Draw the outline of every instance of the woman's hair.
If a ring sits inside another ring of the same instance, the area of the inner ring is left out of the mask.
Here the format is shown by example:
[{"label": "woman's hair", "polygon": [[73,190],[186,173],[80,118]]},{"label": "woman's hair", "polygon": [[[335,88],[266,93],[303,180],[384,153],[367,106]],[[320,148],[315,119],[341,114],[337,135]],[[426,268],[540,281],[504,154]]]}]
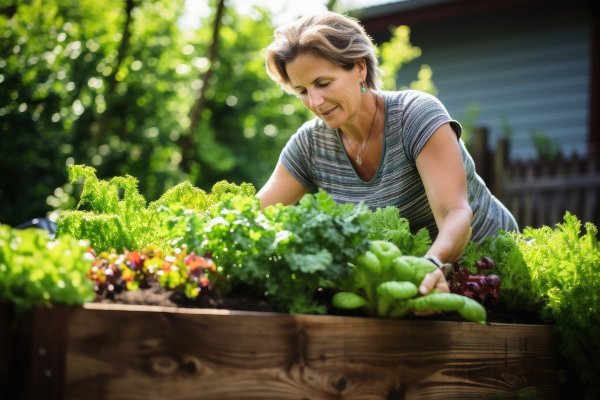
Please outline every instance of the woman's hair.
[{"label": "woman's hair", "polygon": [[266,67],[269,76],[288,92],[293,92],[290,80],[286,70],[286,64],[293,61],[298,55],[309,53],[323,58],[350,71],[358,60],[365,59],[367,69],[366,86],[373,89],[377,89],[380,83],[378,63],[375,52],[375,46],[361,24],[356,19],[333,12],[326,12],[302,18],[294,22],[275,29],[273,42],[265,49]]}]

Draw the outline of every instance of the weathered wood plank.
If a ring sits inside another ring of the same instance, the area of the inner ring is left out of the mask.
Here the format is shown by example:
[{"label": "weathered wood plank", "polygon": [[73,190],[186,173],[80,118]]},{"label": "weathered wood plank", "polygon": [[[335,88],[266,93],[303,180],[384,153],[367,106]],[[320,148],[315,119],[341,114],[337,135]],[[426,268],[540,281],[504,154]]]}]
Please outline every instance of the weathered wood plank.
[{"label": "weathered wood plank", "polygon": [[8,308],[5,304],[0,304],[0,394],[1,398],[9,398],[9,388],[10,380],[9,376],[10,366],[10,321]]},{"label": "weathered wood plank", "polygon": [[65,399],[208,399],[333,399],[346,398],[359,399],[512,398],[520,391],[534,389],[540,398],[560,398],[555,345],[549,326],[497,324],[485,326],[462,322],[407,320],[237,312],[222,310],[189,310],[155,307],[90,304],[72,311],[69,322],[69,340],[66,348]]},{"label": "weathered wood plank", "polygon": [[34,308],[18,326],[17,330],[18,340],[17,353],[13,360],[21,359],[17,362],[22,364],[19,378],[23,399],[50,400],[63,398],[65,361],[65,348],[68,341],[68,321],[69,309],[62,306],[48,308],[42,307]]},{"label": "weathered wood plank", "polygon": [[4,366],[0,372],[0,398],[14,400],[39,400],[62,399],[64,386],[65,354],[65,347],[67,343],[68,321],[69,309],[61,306],[48,308],[44,307],[35,308],[26,314],[16,314],[11,307],[0,307],[0,364]]}]

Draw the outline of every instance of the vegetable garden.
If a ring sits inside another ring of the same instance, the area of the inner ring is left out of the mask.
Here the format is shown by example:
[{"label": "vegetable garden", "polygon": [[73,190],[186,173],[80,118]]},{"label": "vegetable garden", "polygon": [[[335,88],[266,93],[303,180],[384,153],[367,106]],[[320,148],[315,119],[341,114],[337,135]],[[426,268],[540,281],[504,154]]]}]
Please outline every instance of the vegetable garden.
[{"label": "vegetable garden", "polygon": [[[82,187],[78,206],[59,215],[54,238],[47,231],[0,226],[0,386],[8,398],[128,398],[142,389],[148,399],[167,395],[191,398],[203,392],[203,398],[440,398],[563,398],[566,389],[576,398],[599,398],[593,379],[600,374],[600,311],[600,249],[596,227],[568,213],[560,225],[535,229],[526,226],[520,234],[503,232],[481,244],[470,243],[461,261],[450,266],[451,293],[417,294],[417,285],[434,266],[422,258],[432,240],[426,230],[414,232],[394,207],[370,210],[362,204],[337,204],[323,191],[308,195],[294,206],[277,205],[261,210],[252,185],[217,182],[208,193],[185,182],[165,192],[158,200],[148,203],[138,191],[136,178],[127,175],[101,181],[92,167],[78,165],[69,167],[70,182]],[[435,315],[415,316],[413,311],[436,310]]]}]

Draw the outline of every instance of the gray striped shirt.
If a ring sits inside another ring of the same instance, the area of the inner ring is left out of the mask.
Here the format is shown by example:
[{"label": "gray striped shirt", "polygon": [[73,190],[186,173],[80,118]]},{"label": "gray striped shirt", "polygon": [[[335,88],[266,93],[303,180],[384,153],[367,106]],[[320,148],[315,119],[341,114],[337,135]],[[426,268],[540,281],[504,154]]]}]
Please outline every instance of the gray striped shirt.
[{"label": "gray striped shirt", "polygon": [[474,163],[460,138],[462,128],[457,121],[452,120],[442,103],[434,96],[413,90],[394,92],[379,92],[385,98],[385,117],[384,146],[379,167],[374,177],[369,181],[362,180],[356,173],[336,131],[328,128],[319,118],[308,121],[293,135],[281,153],[280,161],[295,178],[311,191],[321,188],[328,192],[337,203],[355,203],[362,201],[372,209],[393,205],[398,207],[401,216],[407,218],[413,231],[426,227],[434,239],[437,235],[437,228],[416,164],[416,158],[429,138],[443,123],[449,123],[457,135],[466,172],[469,202],[473,212],[473,241],[480,242],[486,237],[494,235],[498,230],[519,230],[514,217],[491,193],[481,178],[476,174]]}]

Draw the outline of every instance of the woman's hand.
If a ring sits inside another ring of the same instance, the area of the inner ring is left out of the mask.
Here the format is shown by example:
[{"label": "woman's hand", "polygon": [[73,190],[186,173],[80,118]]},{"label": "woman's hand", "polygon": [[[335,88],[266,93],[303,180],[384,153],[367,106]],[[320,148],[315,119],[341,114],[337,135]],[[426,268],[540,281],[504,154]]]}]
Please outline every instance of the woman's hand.
[{"label": "woman's hand", "polygon": [[[434,271],[427,274],[421,283],[419,287],[419,295],[426,295],[430,293],[434,290],[442,292],[450,292],[450,289],[442,268],[439,268]],[[427,316],[432,315],[438,313],[435,311],[421,311],[417,312],[414,312],[414,315],[419,316]]]},{"label": "woman's hand", "polygon": [[449,286],[442,270],[439,268],[434,271],[427,274],[421,283],[419,288],[419,292],[421,295],[425,295],[429,293],[434,289],[443,292],[450,292]]}]

